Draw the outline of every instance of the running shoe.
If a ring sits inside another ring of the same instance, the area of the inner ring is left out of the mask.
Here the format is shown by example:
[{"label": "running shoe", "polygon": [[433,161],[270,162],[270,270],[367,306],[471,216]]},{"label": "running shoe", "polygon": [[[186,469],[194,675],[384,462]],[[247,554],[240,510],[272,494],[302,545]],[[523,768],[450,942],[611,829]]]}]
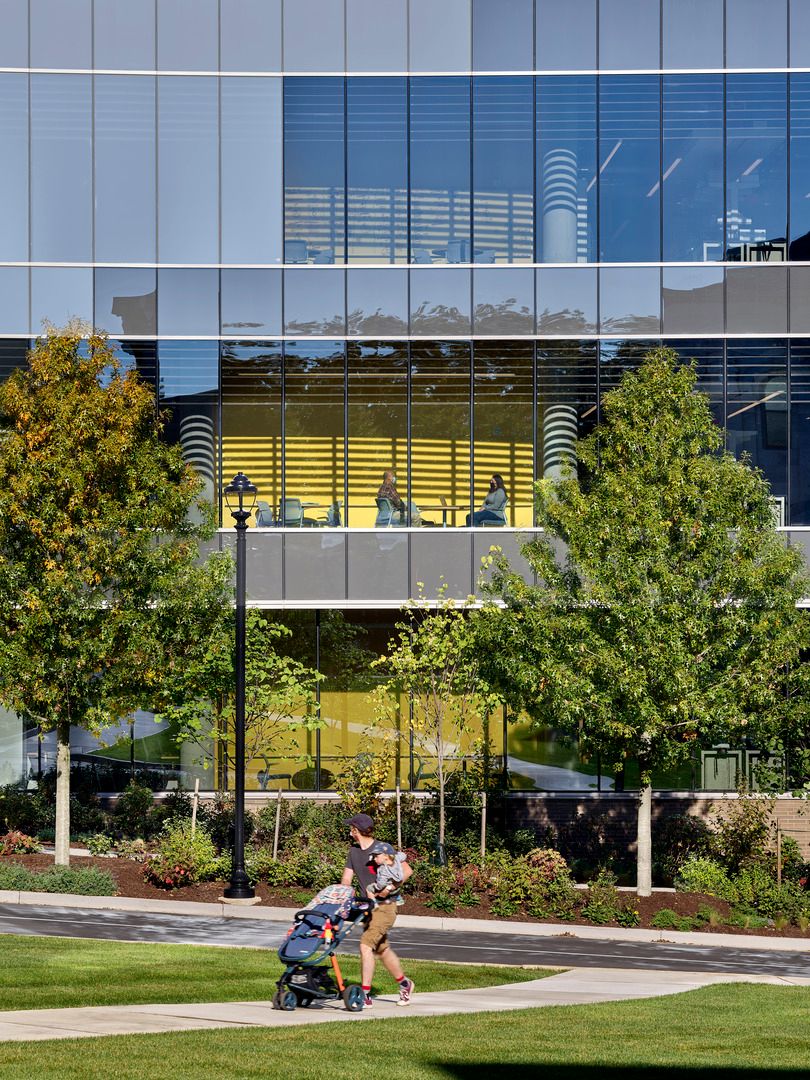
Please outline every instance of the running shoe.
[{"label": "running shoe", "polygon": [[408,1006],[411,1002],[411,997],[414,991],[414,982],[406,977],[399,983],[399,999],[397,1004],[401,1006]]}]

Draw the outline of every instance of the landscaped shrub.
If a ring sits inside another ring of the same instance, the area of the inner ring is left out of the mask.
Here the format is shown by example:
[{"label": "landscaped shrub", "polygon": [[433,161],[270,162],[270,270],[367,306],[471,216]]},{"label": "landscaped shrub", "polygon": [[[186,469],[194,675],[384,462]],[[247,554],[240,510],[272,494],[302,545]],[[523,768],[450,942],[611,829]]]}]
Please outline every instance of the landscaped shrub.
[{"label": "landscaped shrub", "polygon": [[548,881],[553,881],[563,877],[570,877],[570,870],[566,861],[562,855],[554,849],[534,847],[525,856],[525,860],[528,866],[537,871],[541,879]]},{"label": "landscaped shrub", "polygon": [[775,919],[780,914],[794,923],[801,914],[810,914],[810,899],[797,883],[788,881],[778,885],[765,867],[751,864],[733,879],[740,907],[747,908],[768,919]]},{"label": "landscaped shrub", "polygon": [[600,869],[613,867],[618,860],[620,855],[615,842],[609,837],[608,818],[604,815],[591,816],[580,813],[573,820],[560,827],[558,837],[557,846],[571,867],[577,880],[583,880],[591,874],[597,873]]},{"label": "landscaped shrub", "polygon": [[113,844],[113,839],[109,836],[99,833],[86,839],[86,844],[89,854],[95,856],[100,856],[108,854],[112,850]]},{"label": "landscaped shrub", "polygon": [[13,829],[0,838],[0,856],[6,856],[16,854],[28,854],[38,852],[40,848],[38,841],[26,834]]},{"label": "landscaped shrub", "polygon": [[112,813],[113,824],[118,833],[129,838],[148,838],[155,830],[155,820],[152,816],[154,801],[153,792],[149,788],[132,779],[120,795],[119,795]]},{"label": "landscaped shrub", "polygon": [[594,881],[590,882],[586,902],[582,909],[582,915],[598,925],[604,925],[615,920],[623,907],[620,895],[616,887],[616,877],[611,871],[602,869]]},{"label": "landscaped shrub", "polygon": [[543,885],[534,896],[530,898],[526,905],[527,912],[534,918],[540,919],[549,918],[565,921],[570,921],[575,917],[581,898],[579,893],[570,877],[561,876]]},{"label": "landscaped shrub", "polygon": [[[233,795],[218,793],[212,804],[206,808],[205,819],[205,829],[219,852],[230,851],[233,845],[233,836],[235,812]],[[244,840],[246,844],[250,841],[255,825],[254,816],[248,812],[244,816]]]},{"label": "landscaped shrub", "polygon": [[67,893],[92,896],[111,896],[116,894],[116,884],[109,872],[93,867],[85,868],[55,867],[51,870],[33,875],[35,880],[34,890],[52,893]]},{"label": "landscaped shrub", "polygon": [[661,929],[671,929],[685,931],[694,929],[694,920],[688,917],[679,915],[673,910],[668,908],[664,908],[657,911],[650,921],[650,926]]},{"label": "landscaped shrub", "polygon": [[376,818],[381,807],[381,793],[385,786],[390,769],[391,761],[389,756],[366,752],[362,752],[350,757],[344,758],[341,770],[336,780],[335,787],[341,796],[344,806],[348,811],[347,818],[357,813],[366,813]]},{"label": "landscaped shrub", "polygon": [[148,848],[146,842],[141,838],[137,838],[133,840],[123,840],[118,843],[117,848],[117,853],[120,858],[138,862],[144,862],[148,853]]},{"label": "landscaped shrub", "polygon": [[717,897],[733,902],[737,899],[737,892],[725,868],[714,860],[706,857],[690,857],[681,867],[675,880],[676,889],[685,892],[693,892]]},{"label": "landscaped shrub", "polygon": [[8,785],[0,789],[0,826],[5,831],[20,831],[27,834],[36,834],[40,828],[49,825],[47,802],[39,791],[27,792],[14,785]]},{"label": "landscaped shrub", "polygon": [[726,803],[713,811],[713,833],[711,849],[713,857],[723,865],[732,875],[752,863],[765,861],[773,845],[775,829],[772,819],[774,802],[770,797],[746,794],[742,790],[737,799]]},{"label": "landscaped shrub", "polygon": [[33,883],[35,876],[33,872],[23,865],[15,863],[0,864],[0,890],[17,891],[34,891]]},{"label": "landscaped shrub", "polygon": [[210,836],[203,829],[198,829],[192,834],[190,822],[168,822],[157,841],[156,852],[148,857],[144,865],[144,875],[146,880],[162,888],[175,888],[216,877],[219,869],[218,854]]},{"label": "landscaped shrub", "polygon": [[711,854],[712,834],[707,824],[701,819],[691,815],[684,814],[656,820],[652,828],[652,853],[654,877],[661,882],[671,883],[674,879],[683,863],[692,856],[707,856]]}]

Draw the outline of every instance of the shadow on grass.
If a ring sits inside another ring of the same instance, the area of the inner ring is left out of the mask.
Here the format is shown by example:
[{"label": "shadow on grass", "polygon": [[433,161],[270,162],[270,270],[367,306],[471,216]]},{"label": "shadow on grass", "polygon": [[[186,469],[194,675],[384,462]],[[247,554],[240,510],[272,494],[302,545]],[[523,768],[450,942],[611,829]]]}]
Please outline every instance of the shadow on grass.
[{"label": "shadow on grass", "polygon": [[449,1080],[513,1080],[537,1077],[543,1080],[789,1080],[792,1076],[807,1075],[805,1069],[750,1069],[728,1066],[715,1067],[705,1066],[670,1066],[657,1064],[608,1066],[597,1064],[564,1063],[525,1060],[496,1064],[449,1063],[445,1061],[432,1063],[437,1070],[441,1070]]}]

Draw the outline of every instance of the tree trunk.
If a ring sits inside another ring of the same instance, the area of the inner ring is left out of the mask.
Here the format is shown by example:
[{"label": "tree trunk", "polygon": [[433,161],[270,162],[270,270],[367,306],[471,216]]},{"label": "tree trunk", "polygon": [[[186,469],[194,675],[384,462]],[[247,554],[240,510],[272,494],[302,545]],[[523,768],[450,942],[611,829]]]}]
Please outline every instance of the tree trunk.
[{"label": "tree trunk", "polygon": [[637,823],[637,896],[646,897],[651,895],[651,800],[652,788],[648,780],[645,784],[645,774],[643,764],[641,770]]},{"label": "tree trunk", "polygon": [[60,722],[56,729],[57,747],[56,770],[56,807],[55,830],[55,866],[68,866],[70,862],[70,748],[69,740],[70,728],[69,722]]},{"label": "tree trunk", "polygon": [[439,791],[439,831],[438,842],[442,851],[444,850],[445,838],[445,784],[443,755],[440,749],[437,755],[437,775]]}]

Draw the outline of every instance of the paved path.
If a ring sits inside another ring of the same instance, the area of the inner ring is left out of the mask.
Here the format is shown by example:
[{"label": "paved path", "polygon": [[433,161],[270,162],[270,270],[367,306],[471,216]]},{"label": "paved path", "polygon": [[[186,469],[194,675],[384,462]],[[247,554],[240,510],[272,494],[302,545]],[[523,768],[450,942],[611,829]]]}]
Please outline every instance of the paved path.
[{"label": "paved path", "polygon": [[332,1022],[356,1022],[406,1016],[428,1017],[456,1013],[488,1012],[547,1006],[600,1003],[674,994],[722,982],[752,982],[786,986],[810,986],[810,979],[749,975],[690,973],[663,971],[626,971],[611,969],[577,969],[531,982],[481,989],[419,994],[418,990],[409,1008],[398,1008],[395,997],[376,997],[374,1009],[349,1014],[338,1002],[287,1013],[272,1010],[268,1001],[202,1004],[146,1005],[0,1012],[0,1041],[23,1041],[222,1028],[286,1027],[293,1025]]}]

